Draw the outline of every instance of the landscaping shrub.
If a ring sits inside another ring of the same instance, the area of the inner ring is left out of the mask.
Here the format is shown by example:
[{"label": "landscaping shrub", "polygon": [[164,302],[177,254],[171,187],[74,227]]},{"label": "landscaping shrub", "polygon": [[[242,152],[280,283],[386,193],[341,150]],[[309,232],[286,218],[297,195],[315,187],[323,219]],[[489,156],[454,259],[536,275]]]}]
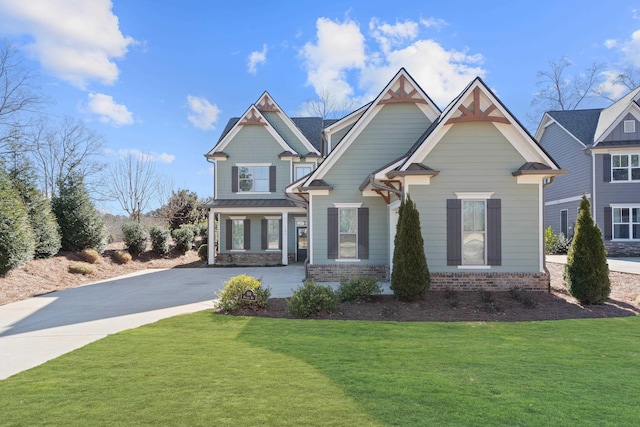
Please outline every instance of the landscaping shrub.
[{"label": "landscaping shrub", "polygon": [[115,251],[112,257],[114,261],[116,263],[121,265],[126,264],[132,260],[132,257],[130,253],[125,251]]},{"label": "landscaping shrub", "polygon": [[556,235],[550,225],[545,231],[545,254],[567,254],[568,249],[570,245],[569,239],[562,233]]},{"label": "landscaping shrub", "polygon": [[526,308],[533,308],[536,306],[536,302],[524,291],[517,287],[511,287],[509,290],[511,298],[519,302]]},{"label": "landscaping shrub", "polygon": [[[251,276],[245,275],[240,275],[232,278],[226,282],[223,290],[216,294],[218,298],[217,308],[224,312],[233,312],[240,309],[249,307],[262,308],[266,307],[271,292],[269,288],[265,288],[261,287],[261,280]],[[255,296],[255,301],[247,300],[242,298],[243,294],[248,290],[252,290]]]},{"label": "landscaping shrub", "polygon": [[192,249],[194,243],[195,237],[195,232],[196,228],[190,224],[184,224],[179,227],[171,232],[176,248],[180,251],[185,252]]},{"label": "landscaping shrub", "polygon": [[569,293],[583,304],[602,304],[608,299],[610,292],[610,286],[609,273],[606,256],[606,251],[600,230],[591,217],[589,200],[583,195],[574,234],[568,253],[564,276]]},{"label": "landscaping shrub", "polygon": [[70,265],[69,265],[68,269],[70,273],[77,274],[89,275],[94,273],[94,268],[89,264],[81,262],[77,262]]},{"label": "landscaping shrub", "polygon": [[90,200],[81,178],[71,175],[65,181],[59,182],[59,195],[52,200],[52,209],[60,227],[62,250],[79,251],[90,247],[101,253],[106,245],[107,235],[103,221]]},{"label": "landscaping shrub", "polygon": [[138,222],[130,221],[122,224],[121,229],[122,230],[125,247],[131,255],[136,256],[142,253],[146,250],[147,243],[149,236],[144,225]]},{"label": "landscaping shrub", "polygon": [[293,295],[287,302],[288,309],[294,316],[301,317],[309,317],[311,314],[323,312],[331,312],[336,309],[340,301],[339,293],[334,292],[331,286],[318,284],[311,280],[307,280],[303,286],[294,290]]},{"label": "landscaping shrub", "polygon": [[423,300],[430,286],[430,277],[424,250],[424,243],[420,226],[419,213],[411,199],[408,195],[406,201],[402,201],[399,211],[399,216],[396,229],[395,244],[393,256],[393,267],[391,279],[391,288],[398,300],[408,302],[412,301]]},{"label": "landscaping shrub", "polygon": [[445,289],[444,296],[447,303],[450,307],[457,307],[459,303],[458,298],[458,292],[454,289],[449,287]]},{"label": "landscaping shrub", "polygon": [[202,244],[198,249],[197,254],[200,260],[205,261],[207,261],[208,257],[208,244]]},{"label": "landscaping shrub", "polygon": [[170,250],[169,241],[170,235],[170,231],[166,228],[158,226],[152,226],[149,232],[153,252],[162,255],[168,254]]},{"label": "landscaping shrub", "polygon": [[0,275],[3,275],[12,269],[20,266],[26,263],[32,259],[35,245],[33,232],[29,220],[28,214],[23,202],[18,193],[12,185],[8,177],[4,172],[0,171]]},{"label": "landscaping shrub", "polygon": [[376,279],[369,277],[355,277],[351,279],[341,281],[339,286],[338,293],[342,302],[361,302],[370,301],[372,294],[378,294],[382,292],[382,288]]},{"label": "landscaping shrub", "polygon": [[81,260],[90,264],[95,264],[98,260],[100,257],[99,253],[94,249],[85,249],[79,253],[79,256]]}]

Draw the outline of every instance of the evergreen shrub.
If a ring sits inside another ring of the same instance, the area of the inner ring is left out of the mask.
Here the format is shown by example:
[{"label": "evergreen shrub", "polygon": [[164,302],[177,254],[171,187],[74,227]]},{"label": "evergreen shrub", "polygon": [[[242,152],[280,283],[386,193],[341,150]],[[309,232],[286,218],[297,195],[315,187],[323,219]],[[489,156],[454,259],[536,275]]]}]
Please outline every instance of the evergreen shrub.
[{"label": "evergreen shrub", "polygon": [[18,192],[12,185],[9,178],[4,172],[0,171],[0,275],[3,275],[12,269],[16,268],[30,261],[33,257],[35,245],[33,232],[25,206]]},{"label": "evergreen shrub", "polygon": [[186,252],[192,249],[194,243],[195,237],[195,227],[190,224],[184,224],[171,232],[176,248],[177,249],[182,252]]},{"label": "evergreen shrub", "polygon": [[138,222],[130,221],[122,224],[121,229],[122,230],[125,247],[130,254],[134,256],[140,255],[142,253],[146,250],[147,243],[149,239],[149,236],[144,225]]},{"label": "evergreen shrub", "polygon": [[332,289],[330,285],[322,285],[318,284],[313,280],[307,280],[302,286],[293,291],[293,296],[287,301],[288,311],[297,317],[308,317],[313,314],[324,312],[333,312],[339,304],[340,300],[339,294]]},{"label": "evergreen shrub", "polygon": [[[220,311],[227,312],[233,312],[243,308],[262,308],[266,307],[268,299],[271,293],[269,287],[263,288],[261,285],[261,280],[251,276],[245,275],[240,275],[232,278],[226,282],[223,290],[216,294],[218,298],[217,307]],[[253,291],[255,297],[255,301],[244,299],[242,298],[247,290]]]},{"label": "evergreen shrub", "polygon": [[348,280],[341,280],[338,290],[338,293],[342,302],[363,302],[371,300],[372,294],[380,294],[382,291],[382,287],[375,278],[367,277],[355,277]]},{"label": "evergreen shrub", "polygon": [[168,228],[157,226],[152,226],[149,231],[150,238],[153,252],[162,255],[169,253],[170,249],[169,240],[170,236],[170,232]]},{"label": "evergreen shrub", "polygon": [[208,244],[202,244],[198,249],[197,254],[200,260],[205,261],[207,261],[208,257]]}]

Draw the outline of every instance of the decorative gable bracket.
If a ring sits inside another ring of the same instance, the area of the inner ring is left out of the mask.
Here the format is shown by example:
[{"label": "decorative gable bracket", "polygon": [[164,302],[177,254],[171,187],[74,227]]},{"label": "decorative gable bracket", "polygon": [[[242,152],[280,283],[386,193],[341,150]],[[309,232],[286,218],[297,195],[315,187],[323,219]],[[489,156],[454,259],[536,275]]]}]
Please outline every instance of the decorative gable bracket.
[{"label": "decorative gable bracket", "polygon": [[481,121],[493,122],[506,124],[510,124],[510,122],[507,118],[499,116],[491,116],[490,114],[497,108],[495,104],[491,104],[483,111],[481,110],[480,103],[480,88],[476,86],[473,90],[473,102],[467,108],[463,105],[459,105],[458,109],[462,114],[461,116],[453,117],[448,120],[445,124],[448,124],[464,122]]},{"label": "decorative gable bracket", "polygon": [[243,118],[239,123],[239,125],[255,125],[266,126],[267,124],[255,109],[251,109],[250,113],[246,114]]},{"label": "decorative gable bracket", "polygon": [[[416,103],[427,104],[427,101],[419,95],[417,89],[412,87],[408,82],[405,76],[400,76],[399,81],[399,88],[395,91],[391,89],[388,90],[386,96],[389,96],[380,100],[378,104],[403,103]],[[405,85],[408,85],[411,90],[405,88]],[[418,95],[418,97],[414,97],[414,95]]]}]

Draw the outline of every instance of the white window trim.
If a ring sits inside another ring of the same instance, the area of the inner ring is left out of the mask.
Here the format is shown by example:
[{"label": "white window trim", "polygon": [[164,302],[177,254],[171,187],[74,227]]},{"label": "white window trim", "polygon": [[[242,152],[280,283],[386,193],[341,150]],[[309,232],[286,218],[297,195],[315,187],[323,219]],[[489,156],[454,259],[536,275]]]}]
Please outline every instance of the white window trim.
[{"label": "white window trim", "polygon": [[[615,224],[614,220],[613,209],[627,208],[630,210],[629,215],[630,222],[625,224],[631,226],[635,223],[632,222],[632,209],[640,209],[640,204],[609,204],[612,209],[611,222],[611,231],[612,241],[617,242],[636,242],[640,241],[640,239],[634,239],[631,237],[626,239],[620,238],[614,238],[615,230]],[[629,231],[629,235],[632,236],[634,230],[630,229]]]},{"label": "white window trim", "polygon": [[333,203],[334,207],[339,208],[360,208],[362,207],[362,203]]},{"label": "white window trim", "polygon": [[467,200],[465,199],[481,200],[485,200],[489,199],[493,196],[494,192],[457,192],[455,193],[458,199]]},{"label": "white window trim", "polygon": [[[278,216],[264,216],[267,221],[267,247],[269,243],[269,236],[268,221],[276,221],[280,222],[282,218]],[[268,248],[264,251],[271,252],[281,252],[283,248]],[[278,226],[279,230],[278,235],[279,242],[283,231],[279,224]],[[280,245],[280,243],[277,244]]]},{"label": "white window trim", "polygon": [[[623,133],[627,134],[630,133],[635,133],[636,129],[636,121],[634,120],[624,120],[623,123]],[[627,125],[631,126],[630,127],[630,130],[627,129]]]},{"label": "white window trim", "polygon": [[[242,191],[240,188],[240,172],[238,168],[238,189],[237,194],[252,195],[271,194],[271,191]],[[239,168],[244,167],[265,167],[270,168],[268,167],[274,166],[270,163],[236,163],[235,166]],[[267,179],[268,185],[271,185],[269,173],[270,173],[268,168],[267,172],[268,176]]]},{"label": "white window trim", "polygon": [[293,180],[296,180],[300,178],[296,178],[296,169],[305,167],[306,168],[310,168],[310,172],[313,172],[314,168],[314,164],[312,163],[294,163],[293,172]]},{"label": "white window trim", "polygon": [[[626,168],[628,172],[628,179],[624,180],[615,180],[613,172],[614,172],[613,159],[614,156],[627,156],[636,155],[640,156],[640,152],[616,152],[611,154],[611,168],[609,172],[610,174],[610,181],[608,182],[615,183],[636,183],[640,182],[640,179],[632,179],[632,173],[631,160],[629,156],[628,160],[628,166]],[[623,169],[622,167],[615,169]]]}]

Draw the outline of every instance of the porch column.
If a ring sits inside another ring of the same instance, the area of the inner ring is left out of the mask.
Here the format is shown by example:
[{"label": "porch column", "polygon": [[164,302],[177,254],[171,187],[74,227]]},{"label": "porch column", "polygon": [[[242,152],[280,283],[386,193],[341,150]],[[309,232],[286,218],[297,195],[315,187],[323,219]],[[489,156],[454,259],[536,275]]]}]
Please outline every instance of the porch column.
[{"label": "porch column", "polygon": [[281,247],[282,255],[282,265],[288,265],[288,212],[283,212],[282,215],[282,249]]},{"label": "porch column", "polygon": [[211,209],[209,209],[208,222],[208,265],[214,265],[215,261],[215,248],[216,244],[215,239],[215,212]]}]

